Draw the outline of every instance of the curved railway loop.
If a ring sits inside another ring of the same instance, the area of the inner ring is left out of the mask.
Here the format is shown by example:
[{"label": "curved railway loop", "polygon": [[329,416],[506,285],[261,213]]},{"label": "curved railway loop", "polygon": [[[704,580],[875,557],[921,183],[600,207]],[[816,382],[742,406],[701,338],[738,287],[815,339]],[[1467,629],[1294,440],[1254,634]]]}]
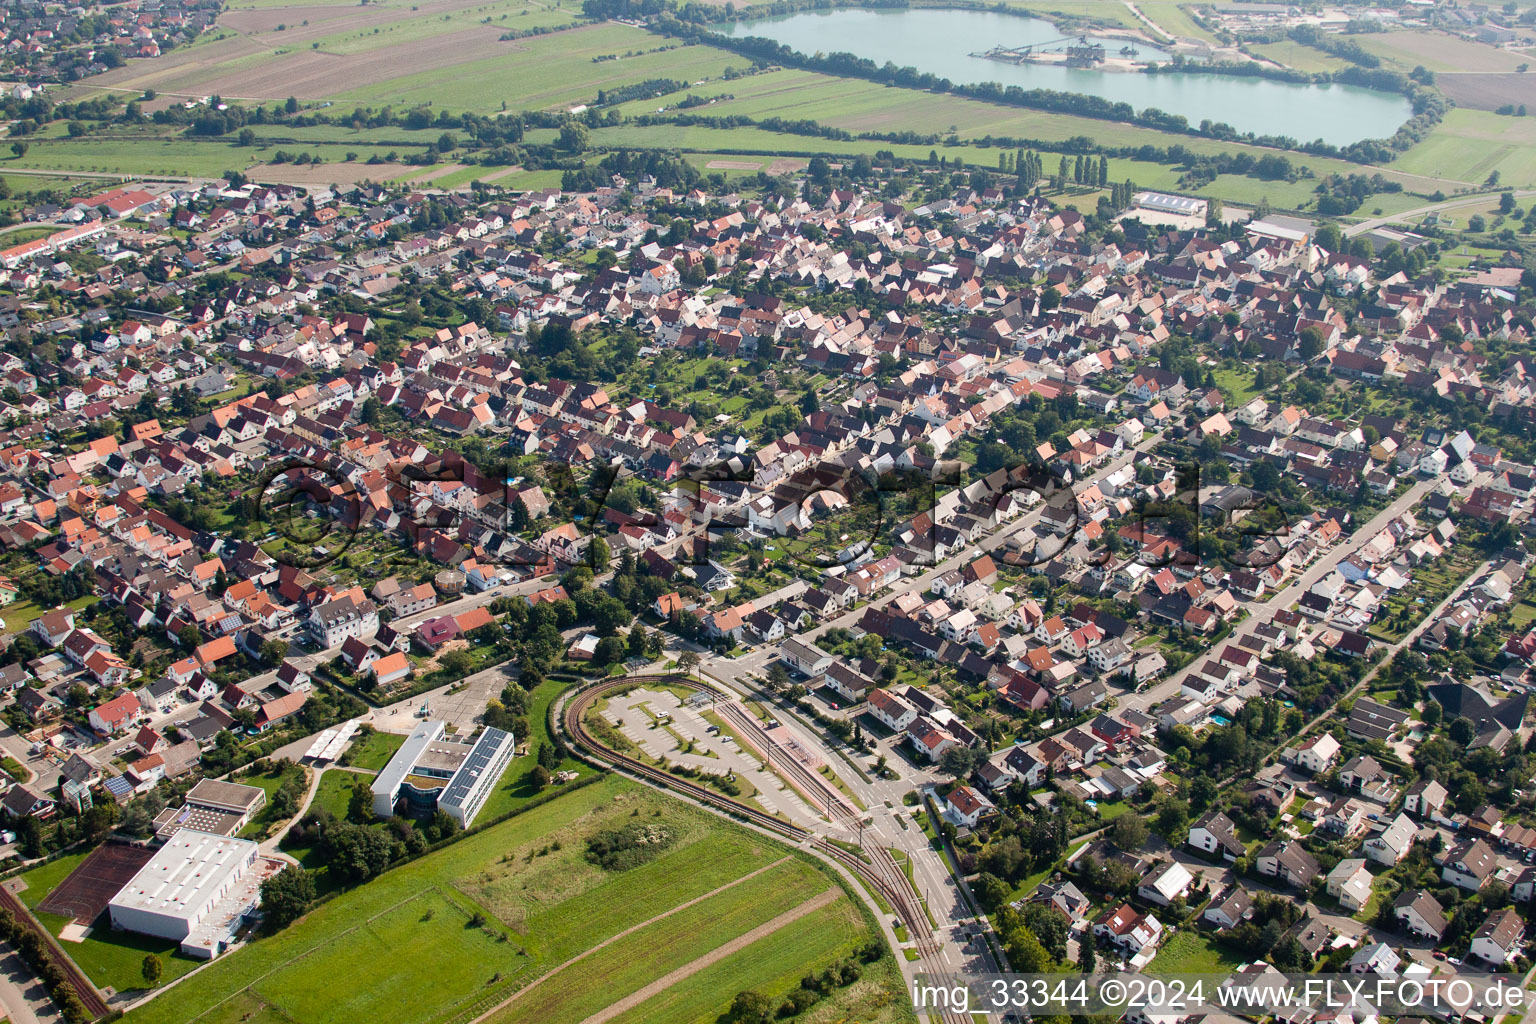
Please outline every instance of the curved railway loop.
[{"label": "curved railway loop", "polygon": [[[715,695],[726,718],[739,728],[745,713],[727,690],[680,675],[644,675],[610,678],[570,692],[558,714],[562,731],[584,756],[770,832],[795,845],[809,847],[855,874],[868,889],[891,907],[912,938],[921,960],[933,961],[941,951],[928,915],[899,865],[885,848],[873,846],[863,851],[868,860],[817,833],[616,750],[595,737],[586,726],[586,717],[599,699],[644,683],[684,685]],[[814,792],[827,785],[790,757],[774,762],[784,768],[792,786]],[[834,822],[849,822],[859,817],[839,800],[828,800]],[[947,1024],[959,1024],[967,1018],[947,1011],[941,1018]]]}]

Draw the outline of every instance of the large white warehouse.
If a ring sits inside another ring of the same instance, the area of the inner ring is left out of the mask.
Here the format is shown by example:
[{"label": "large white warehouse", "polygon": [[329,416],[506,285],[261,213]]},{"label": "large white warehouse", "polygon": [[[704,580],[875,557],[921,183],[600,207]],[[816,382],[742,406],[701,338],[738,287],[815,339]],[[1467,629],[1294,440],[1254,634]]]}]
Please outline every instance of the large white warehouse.
[{"label": "large white warehouse", "polygon": [[258,845],[250,841],[184,828],[177,831],[110,901],[109,908],[113,927],[180,942],[183,953],[209,959],[223,951],[233,940],[243,921],[259,902],[260,885],[268,872],[258,869]]}]

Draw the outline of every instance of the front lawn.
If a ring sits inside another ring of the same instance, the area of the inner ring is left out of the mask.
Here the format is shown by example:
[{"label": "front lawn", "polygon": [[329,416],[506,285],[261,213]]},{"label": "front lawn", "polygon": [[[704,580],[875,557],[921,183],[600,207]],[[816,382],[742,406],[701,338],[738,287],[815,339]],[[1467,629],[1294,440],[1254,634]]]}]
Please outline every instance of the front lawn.
[{"label": "front lawn", "polygon": [[343,758],[344,764],[376,772],[382,770],[407,737],[403,735],[370,730],[359,735]]},{"label": "front lawn", "polygon": [[1148,973],[1163,974],[1207,973],[1212,974],[1226,974],[1242,966],[1244,961],[1218,948],[1212,940],[1197,930],[1190,929],[1178,932],[1164,943],[1148,967]]}]

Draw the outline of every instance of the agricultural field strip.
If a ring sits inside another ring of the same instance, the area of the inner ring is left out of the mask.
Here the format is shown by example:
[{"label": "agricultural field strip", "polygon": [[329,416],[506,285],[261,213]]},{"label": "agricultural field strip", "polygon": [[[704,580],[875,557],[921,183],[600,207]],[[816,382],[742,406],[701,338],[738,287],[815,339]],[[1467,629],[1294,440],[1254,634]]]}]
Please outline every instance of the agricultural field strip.
[{"label": "agricultural field strip", "polygon": [[839,888],[830,888],[817,896],[811,898],[708,953],[682,966],[611,1005],[602,1011],[585,1019],[581,1024],[604,1024],[704,969],[761,940],[804,917],[827,906],[844,895]]},{"label": "agricultural field strip", "polygon": [[[688,1022],[692,1024],[713,1024],[720,993],[749,989],[771,992],[781,988],[793,988],[804,974],[802,965],[808,960],[825,963],[849,952],[851,944],[863,931],[859,915],[851,903],[799,920],[698,972],[684,982],[636,1007],[635,1020]],[[845,1006],[857,1009],[860,1019],[873,1024],[885,1018],[878,1014],[882,982],[872,973],[849,989]],[[884,960],[877,970],[898,980],[900,972],[894,960]]]},{"label": "agricultural field strip", "polygon": [[604,940],[547,971],[494,1007],[474,1019],[470,1024],[480,1024],[522,996],[558,973],[637,931],[711,898],[760,875],[792,859],[789,854],[780,859],[634,925]]},{"label": "agricultural field strip", "polygon": [[[600,940],[651,915],[655,906],[681,904],[708,890],[718,888],[766,862],[778,849],[757,844],[748,849],[727,841],[729,837],[714,836],[706,841],[694,841],[645,865],[608,878],[576,894],[564,896],[528,912],[522,901],[510,905],[493,890],[479,901],[524,937],[541,963],[558,962],[576,954],[594,940]],[[528,884],[544,882],[535,876]]]},{"label": "agricultural field strip", "polygon": [[[633,992],[662,975],[709,952],[826,890],[828,878],[812,865],[798,861],[669,918],[646,932],[634,934],[588,961],[591,971],[565,972],[544,985],[530,997],[513,1002],[493,1019],[503,1022],[547,1022],[553,1017],[576,1022],[612,1003],[614,992]],[[589,978],[594,975],[607,979],[603,991],[592,991]]]}]

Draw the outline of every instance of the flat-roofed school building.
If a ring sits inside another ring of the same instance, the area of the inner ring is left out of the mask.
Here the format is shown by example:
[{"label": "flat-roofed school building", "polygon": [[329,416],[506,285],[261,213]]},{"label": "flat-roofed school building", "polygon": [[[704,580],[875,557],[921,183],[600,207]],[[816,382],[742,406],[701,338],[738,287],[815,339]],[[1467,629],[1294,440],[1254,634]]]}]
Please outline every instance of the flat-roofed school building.
[{"label": "flat-roofed school building", "polygon": [[405,814],[425,818],[440,808],[465,827],[469,827],[515,754],[515,739],[510,732],[486,727],[472,744],[447,738],[443,721],[420,721],[371,785],[375,816],[391,817],[403,801]]}]

